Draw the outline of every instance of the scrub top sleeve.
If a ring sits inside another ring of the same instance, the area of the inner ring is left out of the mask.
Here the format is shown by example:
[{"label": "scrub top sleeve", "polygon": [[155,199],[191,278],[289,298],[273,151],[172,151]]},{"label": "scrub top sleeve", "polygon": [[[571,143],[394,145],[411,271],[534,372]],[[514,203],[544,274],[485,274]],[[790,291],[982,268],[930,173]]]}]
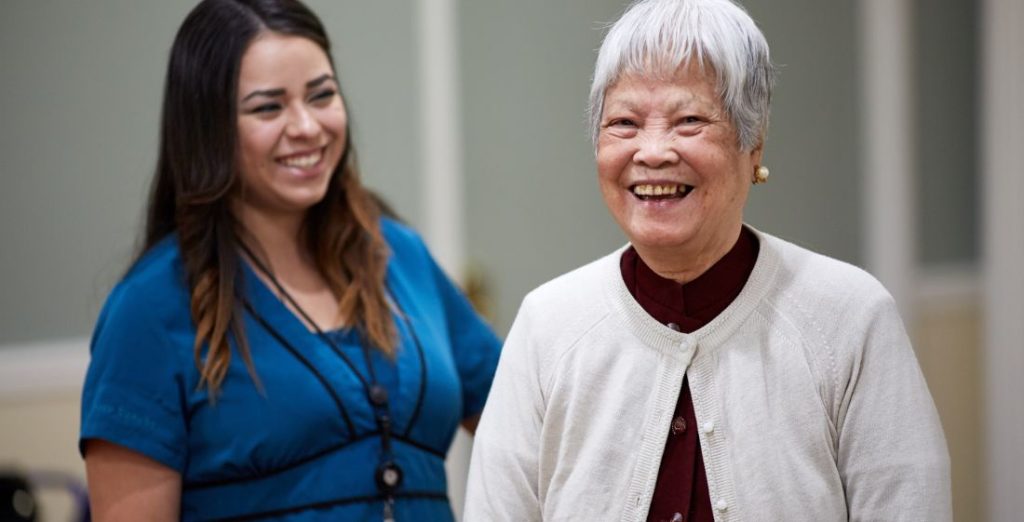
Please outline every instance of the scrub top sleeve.
[{"label": "scrub top sleeve", "polygon": [[176,352],[168,341],[170,332],[157,317],[160,294],[149,289],[120,286],[111,294],[99,318],[91,344],[91,358],[83,391],[79,448],[84,457],[86,439],[101,439],[140,453],[182,473],[185,467],[187,440],[184,400],[186,390],[183,375],[182,354]]},{"label": "scrub top sleeve", "polygon": [[447,276],[432,257],[426,245],[413,229],[389,219],[381,219],[382,231],[389,241],[396,256],[400,258],[409,271],[418,274],[422,273],[428,286],[423,287],[425,292],[434,292],[441,307],[451,353],[460,380],[463,402],[462,419],[473,417],[481,412],[493,379],[501,347],[501,342],[486,323],[476,312],[468,300]]},{"label": "scrub top sleeve", "polygon": [[494,376],[502,344],[489,325],[479,316],[463,293],[454,285],[432,258],[430,260],[431,270],[443,304],[452,351],[461,382],[463,401],[462,419],[476,416],[482,411]]}]

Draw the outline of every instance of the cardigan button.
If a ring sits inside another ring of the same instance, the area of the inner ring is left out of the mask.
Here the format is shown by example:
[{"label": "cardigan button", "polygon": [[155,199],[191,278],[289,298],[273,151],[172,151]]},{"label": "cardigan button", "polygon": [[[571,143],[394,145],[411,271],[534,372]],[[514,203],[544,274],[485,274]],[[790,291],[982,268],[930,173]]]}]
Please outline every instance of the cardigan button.
[{"label": "cardigan button", "polygon": [[671,426],[671,433],[674,435],[678,435],[686,431],[687,425],[685,418],[682,416],[678,416],[673,419]]},{"label": "cardigan button", "polygon": [[720,512],[726,511],[728,507],[728,503],[723,499],[719,499],[715,504],[715,509]]},{"label": "cardigan button", "polygon": [[676,323],[672,322],[667,323],[667,327],[674,331],[679,332],[681,331],[681,327]]},{"label": "cardigan button", "polygon": [[710,421],[706,421],[702,426],[702,431],[707,435],[711,435],[709,434],[713,433],[715,427],[714,422]]}]

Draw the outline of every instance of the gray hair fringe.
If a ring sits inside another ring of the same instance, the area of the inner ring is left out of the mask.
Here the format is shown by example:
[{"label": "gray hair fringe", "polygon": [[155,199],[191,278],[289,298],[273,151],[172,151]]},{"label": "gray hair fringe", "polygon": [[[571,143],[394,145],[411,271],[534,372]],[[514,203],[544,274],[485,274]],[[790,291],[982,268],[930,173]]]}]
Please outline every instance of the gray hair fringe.
[{"label": "gray hair fringe", "polygon": [[752,150],[761,144],[767,130],[771,97],[775,79],[775,68],[770,59],[768,46],[764,36],[747,12],[739,5],[729,0],[640,0],[633,3],[610,28],[599,51],[590,93],[588,113],[593,142],[596,147],[606,91],[625,73],[637,73],[644,76],[671,74],[694,59],[701,67],[710,66],[716,74],[717,91],[734,126],[737,130],[740,147],[746,151]]}]

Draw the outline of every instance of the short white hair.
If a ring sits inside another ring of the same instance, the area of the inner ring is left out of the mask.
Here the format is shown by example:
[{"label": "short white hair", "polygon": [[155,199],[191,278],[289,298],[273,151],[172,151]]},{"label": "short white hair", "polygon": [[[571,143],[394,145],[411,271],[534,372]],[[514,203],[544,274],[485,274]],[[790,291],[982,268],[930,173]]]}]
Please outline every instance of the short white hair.
[{"label": "short white hair", "polygon": [[761,145],[767,129],[771,96],[776,71],[769,58],[769,49],[763,34],[745,10],[731,0],[640,0],[633,3],[611,27],[599,50],[589,100],[589,118],[595,147],[599,133],[606,91],[625,73],[671,77],[677,70],[695,60],[700,67],[710,66],[716,74],[717,92],[737,132],[740,147],[747,152]]}]

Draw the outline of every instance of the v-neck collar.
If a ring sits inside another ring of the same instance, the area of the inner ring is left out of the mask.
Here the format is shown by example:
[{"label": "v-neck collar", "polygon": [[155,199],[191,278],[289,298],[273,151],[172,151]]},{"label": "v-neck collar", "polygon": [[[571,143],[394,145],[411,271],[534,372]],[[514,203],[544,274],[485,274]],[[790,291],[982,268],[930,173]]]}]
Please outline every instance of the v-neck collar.
[{"label": "v-neck collar", "polygon": [[315,342],[324,344],[317,332],[310,330],[298,315],[290,309],[258,275],[250,263],[242,259],[240,263],[242,267],[244,293],[241,297],[249,300],[254,308],[285,337],[291,342],[301,342],[305,345]]},{"label": "v-neck collar", "polygon": [[[286,340],[311,361],[335,360],[340,358],[328,344],[317,332],[309,330],[301,319],[285,305],[265,282],[257,275],[253,266],[242,260],[242,298],[248,300],[255,311]],[[396,375],[395,387],[392,394],[391,412],[396,434],[408,433],[414,426],[410,427],[408,423],[420,424],[422,419],[414,418],[416,405],[422,400],[423,376],[420,365],[425,364],[425,358],[412,354],[402,354],[406,350],[422,350],[409,328],[415,329],[416,317],[409,314],[408,306],[391,311],[399,341],[394,363]],[[360,391],[357,396],[343,395],[345,405],[358,405],[357,411],[371,411],[372,407],[364,396],[362,386],[354,372],[360,372],[359,367],[353,368],[338,359],[337,364],[342,365]],[[405,296],[399,281],[395,281],[389,264],[386,277],[390,297],[398,307]],[[339,338],[348,334],[341,329],[324,332],[329,336],[340,333]],[[332,378],[329,385],[338,393],[337,381]]]}]

